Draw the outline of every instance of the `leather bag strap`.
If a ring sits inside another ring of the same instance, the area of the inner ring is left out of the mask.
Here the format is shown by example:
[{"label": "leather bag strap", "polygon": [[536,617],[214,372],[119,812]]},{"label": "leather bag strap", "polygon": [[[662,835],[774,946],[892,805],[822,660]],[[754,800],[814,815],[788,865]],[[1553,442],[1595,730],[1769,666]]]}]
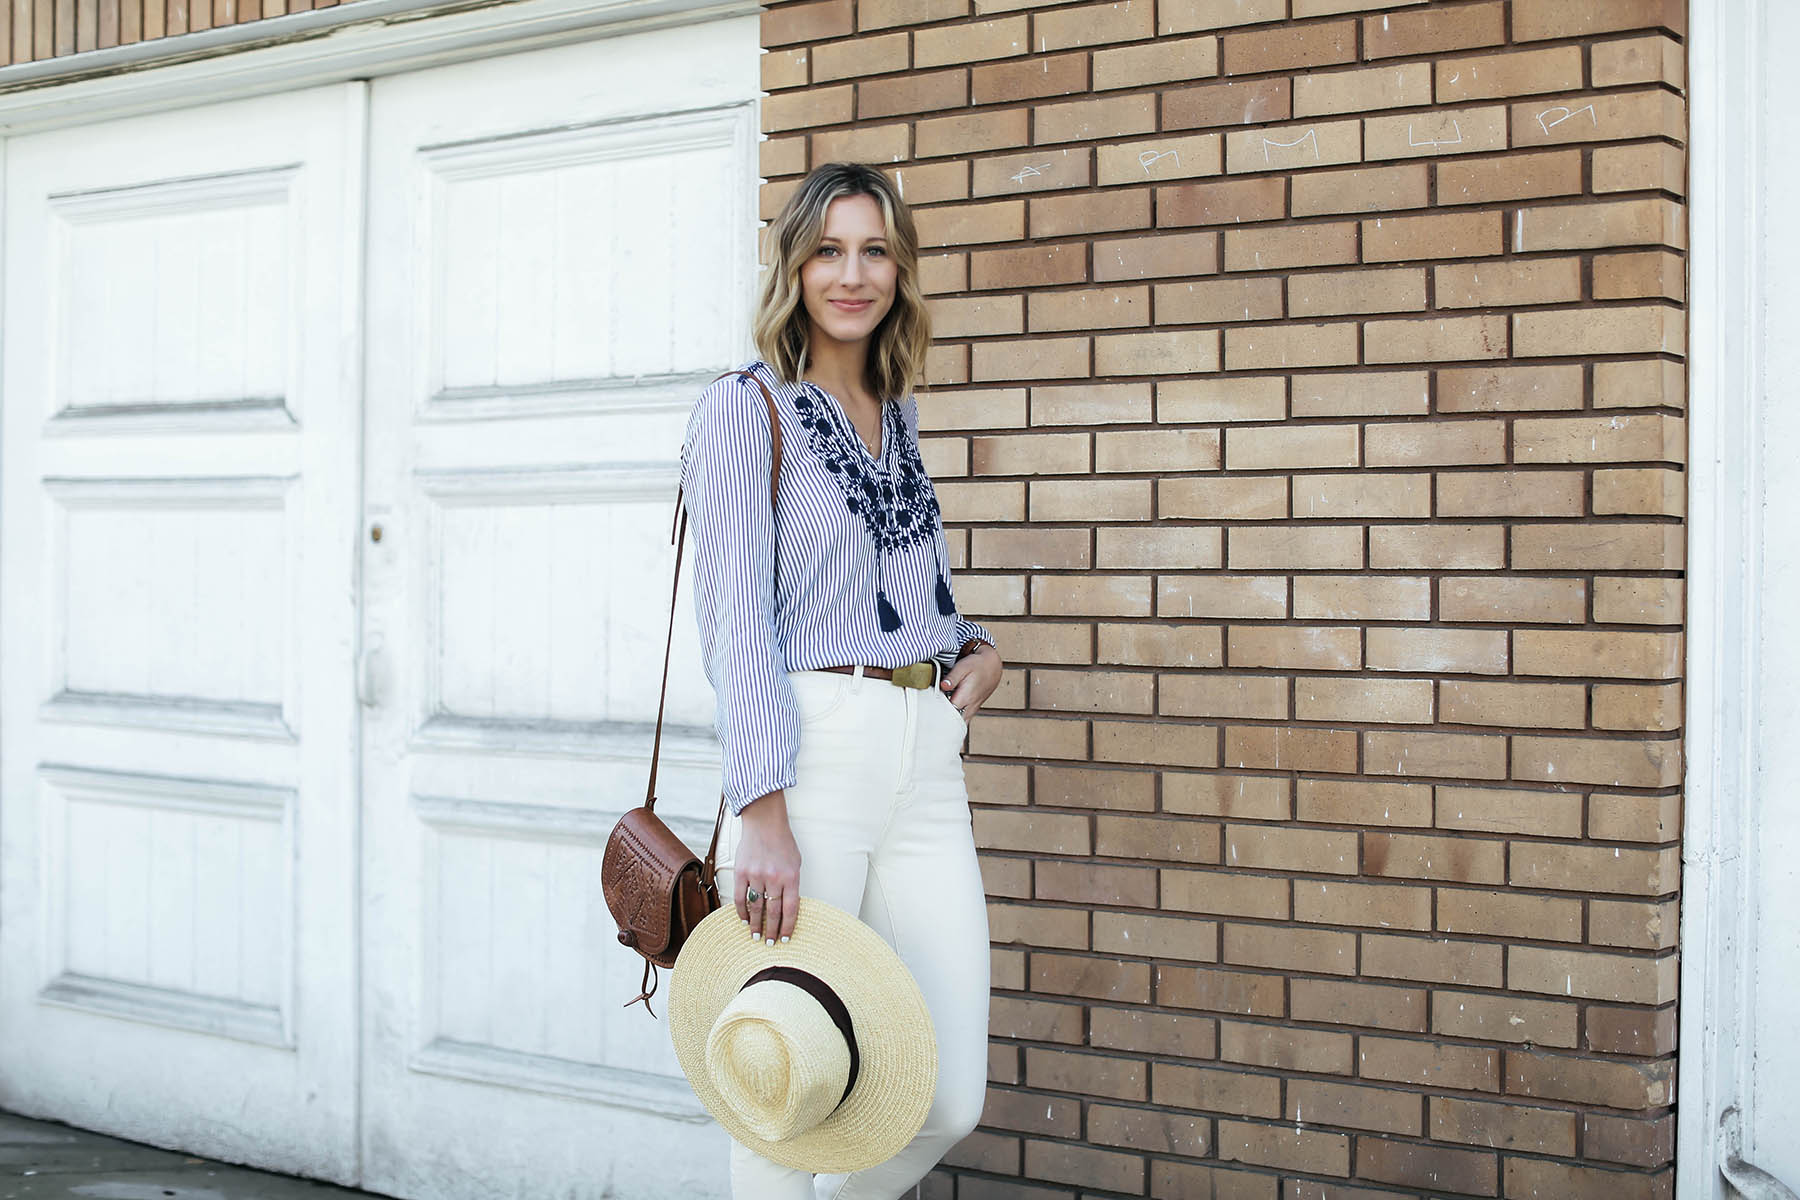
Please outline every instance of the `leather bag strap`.
[{"label": "leather bag strap", "polygon": [[[687,516],[681,488],[678,484],[672,539],[676,551],[671,596],[671,609],[648,783],[645,808],[653,811],[656,799],[655,789],[666,703],[666,696],[682,556],[687,525]],[[770,425],[771,449],[770,500],[772,515],[776,505],[782,456],[781,428],[776,403],[766,384],[751,371],[721,373],[713,382],[734,374],[752,380],[761,392],[767,406]],[[726,808],[725,798],[722,792],[719,811],[703,865],[703,880],[708,888],[712,887],[717,846]]]}]

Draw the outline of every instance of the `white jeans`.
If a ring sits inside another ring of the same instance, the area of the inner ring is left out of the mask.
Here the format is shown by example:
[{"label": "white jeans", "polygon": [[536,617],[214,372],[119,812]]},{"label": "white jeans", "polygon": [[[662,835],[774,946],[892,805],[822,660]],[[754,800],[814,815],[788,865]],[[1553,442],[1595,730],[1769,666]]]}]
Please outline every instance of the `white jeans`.
[{"label": "white jeans", "polygon": [[[923,1127],[911,1142],[882,1164],[847,1175],[814,1175],[774,1163],[734,1140],[730,1151],[733,1200],[898,1200],[977,1125],[985,1100],[990,967],[985,895],[978,869],[960,752],[967,724],[942,690],[906,688],[876,678],[819,671],[789,672],[803,719],[794,786],[785,790],[789,821],[801,855],[800,892],[856,914],[894,947],[918,983],[932,1018],[939,1053],[936,1093]],[[736,898],[734,862],[742,819],[728,816],[717,866],[721,902],[729,906]]]}]

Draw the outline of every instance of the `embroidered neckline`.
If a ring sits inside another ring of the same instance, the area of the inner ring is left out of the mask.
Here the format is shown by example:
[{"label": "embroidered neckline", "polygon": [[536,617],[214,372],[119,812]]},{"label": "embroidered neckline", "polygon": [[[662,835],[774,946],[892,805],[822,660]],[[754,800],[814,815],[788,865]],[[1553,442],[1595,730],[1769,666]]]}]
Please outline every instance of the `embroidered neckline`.
[{"label": "embroidered neckline", "polygon": [[810,448],[838,484],[848,509],[862,518],[878,550],[891,551],[916,545],[931,537],[941,514],[933,491],[925,482],[927,476],[916,445],[906,435],[905,423],[899,402],[883,402],[882,455],[872,456],[835,399],[816,385],[803,381],[795,399]]}]

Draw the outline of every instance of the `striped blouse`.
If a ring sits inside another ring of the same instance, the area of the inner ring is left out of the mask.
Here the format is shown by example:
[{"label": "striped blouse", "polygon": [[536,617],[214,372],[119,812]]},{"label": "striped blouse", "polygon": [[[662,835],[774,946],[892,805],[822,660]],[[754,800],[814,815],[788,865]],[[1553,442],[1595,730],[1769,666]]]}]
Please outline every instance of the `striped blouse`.
[{"label": "striped blouse", "polygon": [[693,537],[695,606],[705,667],[716,694],[716,728],[723,749],[725,799],[734,815],[755,799],[793,784],[801,721],[787,672],[854,663],[893,668],[936,657],[947,668],[970,640],[994,643],[988,630],[959,616],[951,593],[940,509],[919,454],[916,399],[884,402],[880,456],[871,455],[837,400],[812,383],[782,381],[765,362],[746,364],[768,385],[780,414],[783,454],[776,509],[769,502],[771,447],[767,404],[751,381],[729,375],[707,386],[691,413],[683,446],[681,476]]}]

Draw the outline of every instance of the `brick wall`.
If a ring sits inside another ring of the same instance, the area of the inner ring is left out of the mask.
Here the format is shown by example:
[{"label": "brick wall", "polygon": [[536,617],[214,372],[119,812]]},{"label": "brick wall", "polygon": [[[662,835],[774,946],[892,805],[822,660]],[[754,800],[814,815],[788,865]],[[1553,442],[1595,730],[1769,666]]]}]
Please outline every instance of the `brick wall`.
[{"label": "brick wall", "polygon": [[151,40],[292,13],[337,6],[340,0],[0,0],[0,65],[28,62]]},{"label": "brick wall", "polygon": [[991,898],[994,985],[990,1100],[983,1126],[930,1180],[941,1198],[1134,1196],[1330,1200],[1426,1195],[1633,1199],[1671,1196],[1683,533],[1684,9],[1678,0],[1132,0],[808,0],[765,13],[765,217],[810,165],[840,157],[891,163],[919,217],[939,339],[921,406],[927,456],[953,529],[963,607],[995,624],[1012,669],[972,733],[968,772]]}]

